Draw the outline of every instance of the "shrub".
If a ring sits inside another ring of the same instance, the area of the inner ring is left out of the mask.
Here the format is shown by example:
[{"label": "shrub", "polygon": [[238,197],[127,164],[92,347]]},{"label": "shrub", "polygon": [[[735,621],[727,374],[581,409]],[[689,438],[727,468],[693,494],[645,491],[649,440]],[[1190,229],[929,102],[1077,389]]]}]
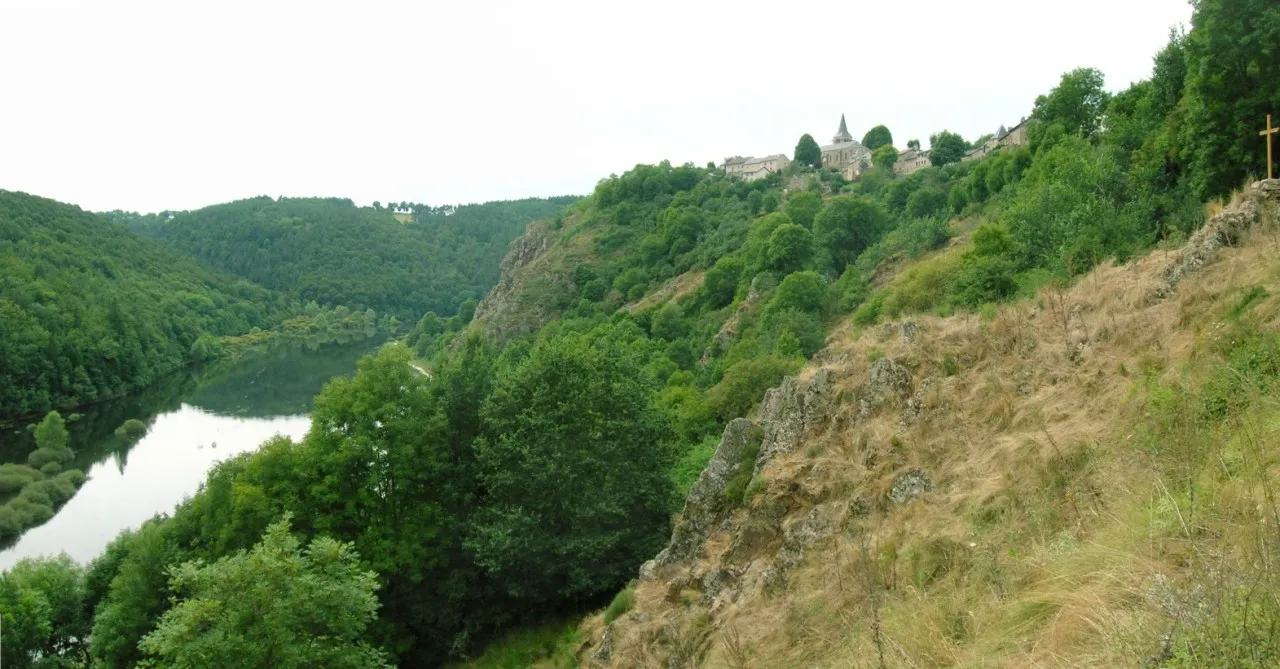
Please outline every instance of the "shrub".
[{"label": "shrub", "polygon": [[779,384],[785,376],[794,372],[801,363],[797,360],[787,359],[772,355],[768,355],[741,361],[729,367],[721,381],[708,391],[708,403],[713,414],[723,421],[746,415],[762,396],[764,391]]},{"label": "shrub", "polygon": [[791,274],[785,277],[775,292],[765,310],[766,318],[769,313],[790,309],[821,315],[826,311],[827,299],[827,288],[824,281],[815,271],[804,271]]},{"label": "shrub", "polygon": [[635,590],[636,582],[633,580],[622,590],[615,596],[605,611],[604,616],[604,621],[606,625],[611,623],[619,617],[632,609],[635,603]]},{"label": "shrub", "polygon": [[45,477],[37,470],[29,466],[13,463],[0,465],[0,494],[7,494],[16,492],[31,482],[41,480]]},{"label": "shrub", "polygon": [[702,474],[720,442],[720,436],[709,436],[686,451],[681,455],[673,466],[670,475],[676,490],[677,499],[676,503],[677,507],[687,496],[692,486]]},{"label": "shrub", "polygon": [[961,258],[955,255],[943,255],[912,266],[896,280],[885,299],[883,307],[884,312],[892,317],[904,312],[926,312],[949,302]]},{"label": "shrub", "polygon": [[824,346],[826,334],[821,321],[816,315],[792,308],[767,312],[763,323],[768,337],[774,341],[774,350],[780,354],[785,354],[777,347],[784,335],[790,334],[802,355],[806,358],[810,357]]},{"label": "shrub", "polygon": [[137,439],[145,435],[148,428],[146,423],[136,418],[132,418],[125,421],[115,430],[115,435],[133,439]]},{"label": "shrub", "polygon": [[56,462],[49,462],[40,468],[41,473],[47,476],[53,476],[61,472],[62,468],[60,463]]},{"label": "shrub", "polygon": [[38,448],[28,456],[28,465],[35,469],[40,469],[50,463],[60,463],[63,459],[62,454],[47,448]]}]

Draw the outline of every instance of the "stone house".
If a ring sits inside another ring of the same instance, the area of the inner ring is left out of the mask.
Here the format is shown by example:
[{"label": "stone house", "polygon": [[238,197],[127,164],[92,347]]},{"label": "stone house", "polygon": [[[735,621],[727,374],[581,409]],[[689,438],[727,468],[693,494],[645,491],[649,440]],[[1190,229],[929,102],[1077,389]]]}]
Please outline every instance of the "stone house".
[{"label": "stone house", "polygon": [[760,158],[739,156],[726,159],[722,167],[727,175],[739,177],[746,181],[754,181],[782,171],[789,165],[790,161],[784,154],[776,154]]},{"label": "stone house", "polygon": [[900,153],[897,161],[894,165],[893,171],[899,175],[908,175],[932,165],[929,156],[929,151],[909,148]]},{"label": "stone house", "polygon": [[980,159],[1002,148],[1011,147],[1015,148],[1029,144],[1028,131],[1028,126],[1025,116],[1019,124],[1008,130],[1001,124],[998,131],[981,146],[967,152],[962,158],[962,162]]}]

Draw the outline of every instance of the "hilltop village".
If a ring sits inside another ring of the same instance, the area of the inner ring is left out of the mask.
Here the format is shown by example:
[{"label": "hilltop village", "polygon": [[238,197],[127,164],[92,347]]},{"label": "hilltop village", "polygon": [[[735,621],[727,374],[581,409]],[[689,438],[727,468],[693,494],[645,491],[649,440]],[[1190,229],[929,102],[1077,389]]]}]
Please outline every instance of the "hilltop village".
[{"label": "hilltop village", "polygon": [[[819,147],[821,168],[837,170],[846,181],[857,181],[863,173],[874,165],[873,150],[854,138],[848,130],[846,120],[842,113],[837,131],[830,144]],[[748,157],[736,156],[725,159],[721,166],[726,174],[739,177],[747,181],[754,181],[785,170],[794,161],[783,154],[775,154],[762,157]],[[1002,124],[995,134],[981,138],[960,157],[962,162],[977,160],[1007,147],[1020,147],[1029,143],[1025,116],[1016,126],[1006,129]],[[919,140],[910,140],[905,150],[894,149],[895,159],[891,161],[893,172],[898,175],[907,175],[935,164],[944,164],[946,160],[933,160],[932,149],[921,149]]]}]

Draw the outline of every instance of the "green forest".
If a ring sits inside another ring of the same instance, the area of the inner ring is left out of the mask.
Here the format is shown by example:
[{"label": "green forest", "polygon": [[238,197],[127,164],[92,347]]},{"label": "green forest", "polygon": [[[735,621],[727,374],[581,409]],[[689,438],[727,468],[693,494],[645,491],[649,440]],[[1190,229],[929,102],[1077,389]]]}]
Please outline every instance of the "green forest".
[{"label": "green forest", "polygon": [[405,204],[399,206],[414,213],[414,221],[401,225],[377,202],[373,208],[356,207],[350,200],[334,198],[279,198],[259,197],[172,215],[139,216],[117,212],[113,215],[131,229],[185,255],[200,258],[212,266],[286,295],[292,301],[332,306],[343,305],[359,311],[370,309],[411,322],[427,311],[452,314],[465,299],[479,299],[498,280],[498,266],[510,242],[535,220],[552,217],[576,198],[566,197],[441,207]]},{"label": "green forest", "polygon": [[[713,165],[643,165],[601,181],[590,196],[560,209],[534,207],[555,244],[507,309],[532,322],[529,335],[500,340],[485,335],[483,314],[443,320],[496,281],[497,259],[510,237],[495,233],[484,252],[449,227],[463,211],[423,214],[402,228],[379,210],[360,210],[343,200],[249,200],[129,225],[143,234],[288,297],[276,297],[251,283],[207,284],[212,310],[155,317],[198,319],[181,332],[191,345],[200,331],[232,334],[298,302],[352,305],[416,319],[411,333],[362,361],[353,377],[333,379],[316,400],[310,432],[298,443],[282,436],[216,466],[197,495],[118,539],[88,566],[56,558],[24,561],[0,578],[0,607],[25,623],[6,627],[2,658],[8,666],[440,666],[475,656],[509,631],[599,609],[623,590],[612,609],[626,610],[625,586],[669,538],[671,518],[708,460],[727,421],[749,413],[766,391],[806,364],[841,323],[864,329],[899,314],[975,312],[1187,236],[1203,222],[1205,202],[1228,196],[1265,169],[1258,121],[1280,105],[1280,77],[1280,15],[1268,0],[1198,0],[1191,30],[1174,34],[1154,59],[1151,77],[1112,95],[1098,70],[1074,69],[1034,101],[1029,145],[960,163],[972,143],[945,129],[933,135],[934,165],[905,177],[894,175],[891,127],[875,128],[877,165],[856,182],[804,165],[810,142],[801,140],[792,172],[748,183],[728,177]],[[120,299],[118,312],[96,306],[98,296],[146,289],[124,259],[173,258],[120,232],[120,240],[150,254],[123,254],[109,273],[86,256],[80,272],[100,280],[81,308],[102,310],[105,329],[149,332],[150,319],[128,320],[141,301]],[[68,272],[65,263],[5,265],[26,301],[11,301],[7,283],[0,304],[38,325],[57,286],[41,294],[32,283]],[[102,222],[75,209],[32,198],[9,196],[9,211],[28,206],[50,213],[24,215],[59,240],[64,218],[91,229]],[[86,341],[38,355],[58,326],[52,321],[13,356],[74,370]],[[744,504],[760,489],[747,470],[727,488],[731,504]],[[52,373],[37,369],[3,381],[10,393]],[[668,286],[688,286],[665,300],[645,300]],[[913,258],[919,262],[888,281],[886,271]],[[948,246],[961,231],[971,232],[972,245]],[[430,377],[408,366],[415,358],[429,362]],[[355,250],[353,239],[368,237],[375,246]]]},{"label": "green forest", "polygon": [[497,282],[500,261],[510,242],[535,218],[552,216],[574,198],[533,199],[439,208],[416,206],[417,220],[403,226],[379,208],[356,208],[349,200],[253,199],[181,214],[140,215],[116,211],[102,217],[62,203],[21,193],[0,191],[0,421],[96,402],[140,390],[184,366],[238,352],[278,336],[321,341],[395,331],[400,321],[413,322],[429,309],[451,314]]},{"label": "green forest", "polygon": [[52,408],[82,404],[145,388],[162,376],[201,356],[210,342],[201,335],[224,336],[247,333],[253,328],[268,328],[287,311],[287,303],[279,294],[213,269],[143,239],[104,218],[69,205],[21,193],[0,191],[0,419],[45,412]]}]

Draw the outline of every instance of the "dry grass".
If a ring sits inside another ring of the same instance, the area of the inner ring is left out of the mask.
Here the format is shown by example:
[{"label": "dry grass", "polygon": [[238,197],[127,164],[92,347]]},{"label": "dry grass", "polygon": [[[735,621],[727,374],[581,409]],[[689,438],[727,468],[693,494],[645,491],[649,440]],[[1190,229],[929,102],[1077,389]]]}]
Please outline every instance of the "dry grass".
[{"label": "dry grass", "polygon": [[[1140,666],[1172,626],[1158,599],[1162,583],[1187,583],[1228,562],[1222,549],[1257,537],[1257,510],[1266,500],[1280,456],[1266,446],[1280,443],[1280,418],[1231,429],[1246,439],[1254,477],[1215,481],[1201,508],[1218,524],[1210,538],[1187,530],[1178,499],[1138,447],[1134,426],[1146,421],[1145,387],[1184,380],[1196,363],[1219,317],[1255,285],[1271,294],[1252,308],[1261,328],[1280,328],[1280,236],[1273,220],[1159,303],[1147,300],[1169,258],[1159,251],[1120,266],[1102,266],[1069,288],[1046,287],[1034,299],[1004,306],[986,323],[976,315],[916,316],[920,334],[912,342],[882,327],[861,331],[848,321],[838,326],[804,379],[823,366],[835,374],[839,407],[807,444],[767,466],[768,489],[738,519],[758,522],[781,509],[772,534],[733,555],[734,537],[722,533],[707,543],[705,559],[638,586],[636,609],[615,624],[613,666],[642,667],[676,666],[739,667],[1085,667]],[[868,373],[872,348],[912,370],[917,391],[930,378],[921,420],[905,426],[898,405],[889,405],[867,422],[853,419],[855,398]],[[820,504],[833,514],[829,536],[810,547],[782,591],[771,593],[759,585],[788,528]],[[897,507],[885,499],[895,477],[908,467],[923,467],[933,479],[935,489],[919,500]],[[698,590],[704,574],[738,568],[741,587],[712,597]],[[582,628],[583,639],[600,639],[600,623],[595,618]]]}]

